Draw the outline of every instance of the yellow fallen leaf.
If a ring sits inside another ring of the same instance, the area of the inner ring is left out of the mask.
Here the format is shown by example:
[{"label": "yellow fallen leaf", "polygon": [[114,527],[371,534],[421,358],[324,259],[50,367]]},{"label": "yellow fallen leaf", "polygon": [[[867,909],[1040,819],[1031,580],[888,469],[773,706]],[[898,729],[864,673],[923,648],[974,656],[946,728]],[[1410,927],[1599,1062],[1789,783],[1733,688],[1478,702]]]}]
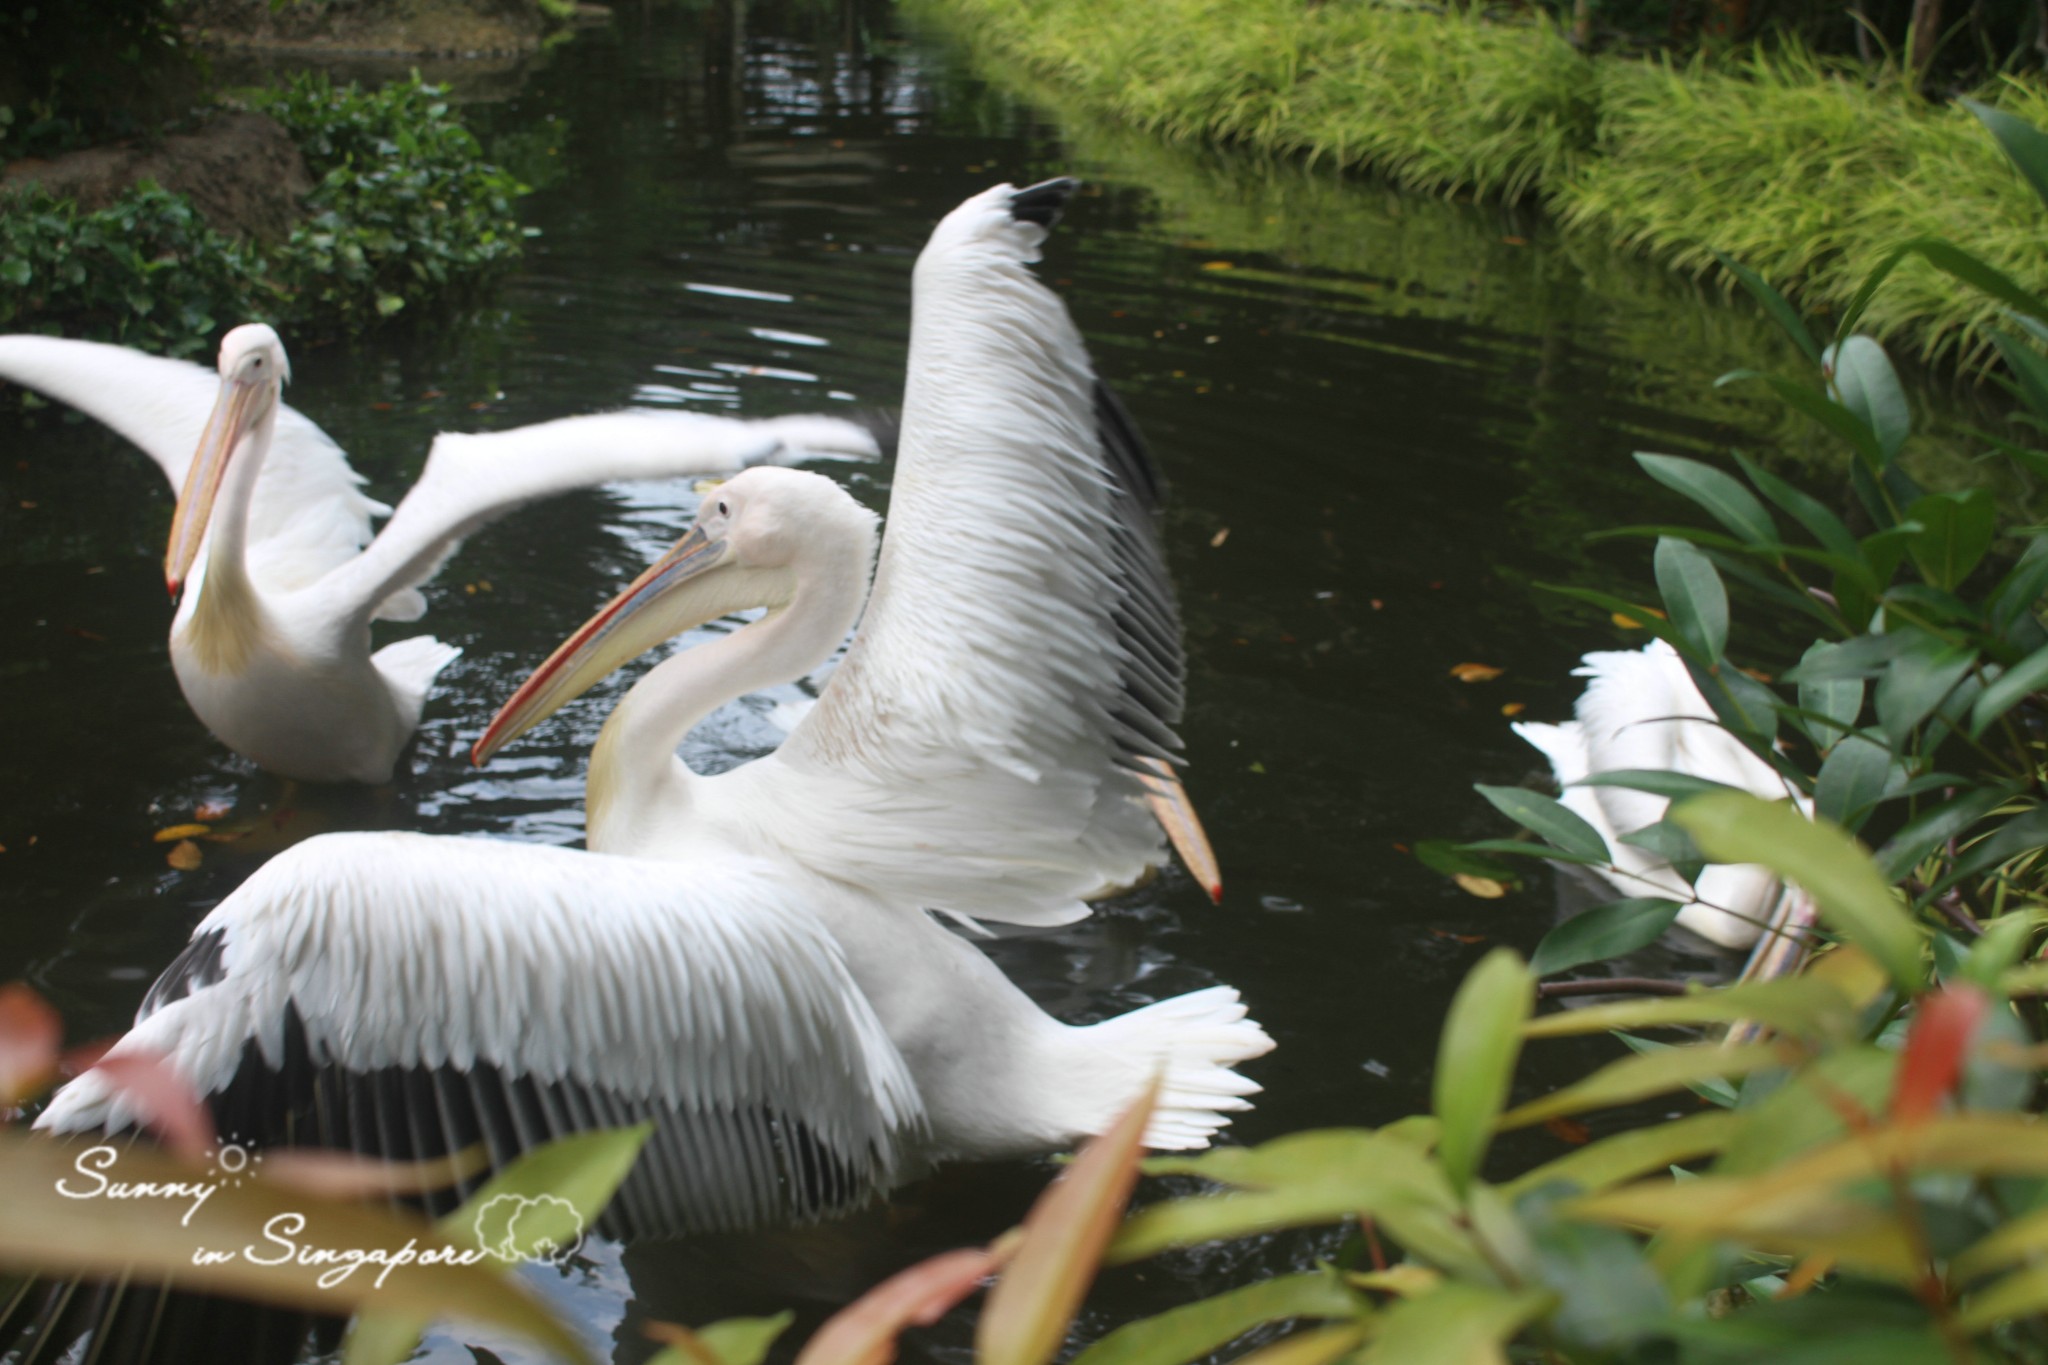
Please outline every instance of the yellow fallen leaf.
[{"label": "yellow fallen leaf", "polygon": [[202,862],[202,853],[198,845],[188,840],[183,840],[175,845],[167,855],[166,861],[171,868],[182,871],[195,870]]},{"label": "yellow fallen leaf", "polygon": [[1504,672],[1501,668],[1473,662],[1466,662],[1455,665],[1450,671],[1450,675],[1465,683],[1472,683],[1488,681],[1498,677]]},{"label": "yellow fallen leaf", "polygon": [[1503,716],[1512,717],[1521,714],[1526,708],[1525,704],[1520,702],[1510,702],[1503,705],[1500,709]]},{"label": "yellow fallen leaf", "polygon": [[1211,539],[1209,543],[1211,548],[1220,548],[1225,542],[1229,534],[1229,527],[1223,527]]},{"label": "yellow fallen leaf", "polygon": [[1203,263],[1202,269],[1206,271],[1226,271],[1234,269],[1234,262],[1218,260]]},{"label": "yellow fallen leaf", "polygon": [[202,823],[185,823],[162,828],[155,832],[153,840],[159,843],[187,840],[210,832],[210,826]]},{"label": "yellow fallen leaf", "polygon": [[1459,887],[1468,893],[1483,899],[1497,899],[1506,895],[1506,887],[1498,881],[1470,874],[1460,873],[1454,875],[1453,879]]},{"label": "yellow fallen leaf", "polygon": [[[1641,629],[1643,623],[1634,617],[1618,611],[1611,615],[1612,622],[1617,626],[1624,629]],[[1641,608],[1644,612],[1659,619],[1668,619],[1665,613],[1654,608]]]}]

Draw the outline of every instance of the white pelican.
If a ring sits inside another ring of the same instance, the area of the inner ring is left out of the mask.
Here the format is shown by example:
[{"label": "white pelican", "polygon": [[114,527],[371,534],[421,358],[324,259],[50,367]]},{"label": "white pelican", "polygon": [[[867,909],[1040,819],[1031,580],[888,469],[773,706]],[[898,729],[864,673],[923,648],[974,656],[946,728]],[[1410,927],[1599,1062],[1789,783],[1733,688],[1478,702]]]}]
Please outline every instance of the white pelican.
[{"label": "white pelican", "polygon": [[[1170,750],[1181,662],[1134,442],[1099,390],[1065,312],[1023,269],[1072,183],[978,195],[943,222],[919,265],[899,528],[891,545],[939,533],[956,559],[946,574],[911,548],[885,554],[869,622],[815,709],[779,753],[713,779],[696,778],[672,759],[675,740],[710,709],[749,690],[800,676],[830,655],[860,612],[875,551],[875,518],[822,476],[773,468],[745,470],[706,498],[691,532],[554,658],[507,709],[530,723],[614,664],[689,624],[764,605],[763,619],[661,664],[620,703],[592,759],[593,847],[644,844],[653,859],[394,833],[318,836],[279,855],[203,920],[118,1047],[160,1050],[214,1102],[223,1130],[254,1142],[317,1141],[393,1156],[431,1154],[481,1138],[499,1158],[553,1134],[655,1115],[661,1132],[614,1206],[622,1229],[652,1234],[814,1215],[852,1203],[931,1161],[1043,1153],[1103,1130],[1156,1073],[1165,1081],[1148,1145],[1200,1148],[1258,1088],[1229,1069],[1272,1046],[1228,986],[1196,991],[1084,1027],[1055,1022],[925,907],[971,918],[1057,924],[1087,912],[1078,897],[1141,871],[1158,851],[1136,765]],[[60,1092],[37,1124],[61,1132],[122,1127],[133,1115],[91,1071]],[[930,433],[970,402],[982,418],[941,455]]]},{"label": "white pelican", "polygon": [[[99,419],[146,451],[181,492],[165,566],[172,595],[184,590],[169,638],[175,673],[191,708],[221,742],[277,775],[311,781],[383,782],[417,725],[427,688],[460,651],[422,635],[371,652],[371,620],[414,621],[426,607],[417,589],[474,530],[525,502],[606,481],[728,471],[804,449],[876,455],[873,436],[852,423],[818,416],[745,422],[702,414],[630,411],[570,418],[501,432],[437,436],[423,473],[394,512],[364,496],[342,450],[315,425],[280,400],[289,362],[270,327],[255,323],[231,330],[221,344],[217,379],[200,366],[109,345],[28,335],[0,336],[0,378],[29,386]],[[388,513],[392,518],[372,540],[371,518]]]},{"label": "white pelican", "polygon": [[1677,923],[1724,948],[1752,945],[1777,912],[1783,887],[1773,873],[1757,865],[1709,864],[1691,885],[1663,858],[1621,839],[1662,819],[1669,805],[1666,798],[1622,787],[1572,785],[1592,773],[1631,769],[1670,770],[1715,781],[1775,800],[1797,795],[1783,777],[1722,728],[1675,650],[1660,639],[1637,651],[1589,652],[1573,675],[1591,679],[1575,706],[1576,719],[1562,724],[1518,723],[1511,728],[1547,757],[1561,790],[1562,803],[1598,830],[1613,856],[1613,867],[1597,870],[1622,895],[1663,897],[1683,903]]}]

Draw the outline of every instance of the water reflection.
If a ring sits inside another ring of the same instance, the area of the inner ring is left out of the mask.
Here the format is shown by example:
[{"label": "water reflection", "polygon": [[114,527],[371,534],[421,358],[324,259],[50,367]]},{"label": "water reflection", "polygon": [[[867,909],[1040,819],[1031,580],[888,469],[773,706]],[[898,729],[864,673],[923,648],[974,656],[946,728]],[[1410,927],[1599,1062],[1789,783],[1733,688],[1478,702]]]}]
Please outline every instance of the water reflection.
[{"label": "water reflection", "polygon": [[[768,414],[892,407],[900,398],[911,259],[933,221],[988,183],[1079,171],[1095,184],[1049,244],[1043,272],[1070,301],[1105,374],[1125,395],[1173,484],[1165,536],[1182,595],[1190,655],[1189,782],[1222,858],[1229,895],[1218,909],[1177,872],[1062,932],[1006,936],[992,951],[1033,996],[1066,1019],[1089,1020],[1228,977],[1281,1045],[1251,1069],[1268,1091],[1235,1131],[1249,1141],[1313,1125],[1383,1122],[1428,1105],[1427,1065],[1449,989],[1489,943],[1533,944],[1554,913],[1542,891],[1496,903],[1466,899],[1404,852],[1419,838],[1498,832],[1471,781],[1518,781],[1541,763],[1507,732],[1504,704],[1548,720],[1568,713],[1576,655],[1629,637],[1532,592],[1533,581],[1648,573],[1638,549],[1586,547],[1586,529],[1681,514],[1632,469],[1635,448],[1704,452],[1732,443],[1798,460],[1810,443],[1711,375],[1773,353],[1760,325],[1632,265],[1493,210],[1398,196],[1296,170],[1166,152],[1046,118],[978,84],[930,37],[897,35],[886,7],[627,5],[470,109],[484,139],[554,168],[526,204],[538,235],[521,269],[471,327],[295,349],[292,402],[328,429],[385,498],[410,482],[437,430],[510,426],[629,403]],[[78,1037],[117,1031],[195,922],[289,832],[374,826],[576,843],[586,749],[628,679],[612,678],[480,773],[466,748],[523,673],[676,535],[699,497],[686,481],[574,495],[511,516],[468,544],[430,589],[429,629],[466,652],[444,675],[400,778],[383,790],[299,792],[284,830],[210,849],[196,872],[171,872],[149,834],[207,802],[276,803],[282,792],[198,731],[170,678],[158,566],[171,503],[149,463],[106,433],[48,410],[0,413],[9,461],[0,471],[0,700],[15,723],[0,753],[0,975],[25,975],[60,1006]],[[950,1171],[848,1227],[676,1248],[606,1249],[549,1291],[631,1358],[646,1316],[693,1321],[796,1304],[809,1322],[903,1260],[1000,1231],[1025,1207],[1047,1167]],[[1330,1248],[1303,1234],[1192,1253],[1113,1274],[1090,1306],[1084,1335]],[[775,745],[774,706],[804,697],[815,682],[741,702],[692,736],[685,757],[715,770]],[[1604,1045],[1577,1041],[1537,1052],[1525,1086],[1578,1069]],[[962,1359],[971,1332],[962,1313],[927,1334],[910,1358]],[[887,468],[825,466],[871,507],[887,507]],[[1465,685],[1447,671],[1470,659],[1506,669],[1496,682]],[[1516,1136],[1503,1161],[1555,1154],[1541,1131]]]}]

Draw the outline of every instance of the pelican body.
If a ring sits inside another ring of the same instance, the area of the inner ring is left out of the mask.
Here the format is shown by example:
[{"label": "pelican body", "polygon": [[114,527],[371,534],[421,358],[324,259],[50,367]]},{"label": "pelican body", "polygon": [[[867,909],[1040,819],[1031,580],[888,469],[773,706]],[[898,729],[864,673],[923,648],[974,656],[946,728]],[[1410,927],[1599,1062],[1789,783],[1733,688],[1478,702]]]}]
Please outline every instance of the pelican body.
[{"label": "pelican body", "polygon": [[[102,420],[148,452],[181,493],[166,559],[166,582],[179,604],[169,639],[175,674],[192,710],[223,743],[278,775],[317,782],[385,782],[418,723],[427,690],[460,650],[423,635],[372,650],[372,620],[417,620],[426,604],[418,589],[469,533],[524,502],[605,481],[730,471],[806,449],[873,456],[873,437],[853,423],[814,416],[750,422],[692,413],[621,412],[565,419],[496,433],[440,435],[423,474],[395,512],[365,496],[340,447],[280,398],[289,362],[274,330],[254,323],[230,331],[221,344],[217,378],[195,365],[108,345],[36,336],[0,336],[0,377],[39,390]],[[388,514],[391,521],[372,539],[371,518]]]}]

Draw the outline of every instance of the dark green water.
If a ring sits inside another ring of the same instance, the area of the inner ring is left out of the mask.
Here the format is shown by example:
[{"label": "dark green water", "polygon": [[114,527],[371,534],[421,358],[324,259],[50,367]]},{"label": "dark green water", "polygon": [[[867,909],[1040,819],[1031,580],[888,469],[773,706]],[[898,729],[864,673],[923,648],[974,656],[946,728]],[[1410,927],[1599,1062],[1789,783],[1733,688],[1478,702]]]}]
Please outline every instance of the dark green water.
[{"label": "dark green water", "polygon": [[[541,235],[480,322],[449,332],[295,349],[291,402],[326,427],[388,501],[415,475],[433,434],[637,403],[748,413],[889,408],[899,401],[911,260],[933,222],[987,184],[1077,172],[1093,184],[1051,241],[1042,274],[1064,294],[1173,484],[1166,533],[1190,645],[1189,782],[1221,857],[1229,894],[1215,908],[1178,872],[1064,932],[1008,938],[991,951],[1048,1009],[1079,1022],[1221,980],[1239,986],[1280,1047],[1250,1069],[1267,1090],[1233,1133],[1253,1142],[1301,1127],[1381,1123],[1428,1107],[1428,1064],[1449,992],[1491,943],[1531,947],[1556,914],[1548,880],[1499,902],[1468,898],[1404,852],[1416,839],[1502,832],[1469,784],[1524,779],[1538,760],[1508,732],[1504,705],[1550,720],[1569,710],[1575,656],[1628,636],[1533,591],[1535,581],[1648,576],[1641,547],[1585,548],[1588,529],[1681,516],[1633,469],[1631,450],[1711,451],[1732,444],[1798,461],[1806,438],[1708,381],[1734,364],[1783,358],[1756,320],[1498,211],[1409,199],[1294,172],[1175,156],[1038,114],[979,84],[936,42],[898,32],[887,13],[621,7],[614,25],[585,32],[521,74],[474,79],[473,123],[539,187],[524,208]],[[0,696],[11,724],[0,768],[0,977],[25,977],[60,1007],[77,1039],[117,1032],[194,923],[286,837],[324,828],[391,827],[573,844],[580,838],[583,755],[625,679],[602,688],[479,774],[466,748],[515,681],[684,524],[696,500],[686,484],[582,494],[513,516],[472,541],[433,585],[425,628],[466,651],[442,681],[402,776],[388,790],[298,792],[282,835],[211,847],[196,872],[171,871],[150,834],[212,800],[259,808],[280,789],[214,744],[185,710],[168,666],[159,563],[172,500],[145,459],[90,423],[0,412]],[[949,1172],[843,1228],[662,1248],[592,1247],[589,1266],[547,1287],[569,1313],[633,1358],[644,1316],[690,1321],[796,1306],[808,1324],[914,1256],[990,1236],[1012,1223],[1053,1168],[1042,1164]],[[1107,1277],[1076,1339],[1268,1269],[1306,1263],[1328,1240],[1292,1236],[1172,1258]],[[774,746],[767,710],[794,688],[736,705],[690,738],[691,761],[725,767]],[[1582,1069],[1599,1047],[1547,1044],[1523,1068],[1530,1091]],[[973,1319],[961,1312],[917,1339],[909,1358],[964,1359]],[[836,467],[857,496],[886,509],[887,468]],[[1562,1150],[1541,1131],[1502,1148],[1504,1168]],[[1505,670],[1480,685],[1449,676],[1467,660]],[[443,1338],[435,1358],[470,1358]]]}]

